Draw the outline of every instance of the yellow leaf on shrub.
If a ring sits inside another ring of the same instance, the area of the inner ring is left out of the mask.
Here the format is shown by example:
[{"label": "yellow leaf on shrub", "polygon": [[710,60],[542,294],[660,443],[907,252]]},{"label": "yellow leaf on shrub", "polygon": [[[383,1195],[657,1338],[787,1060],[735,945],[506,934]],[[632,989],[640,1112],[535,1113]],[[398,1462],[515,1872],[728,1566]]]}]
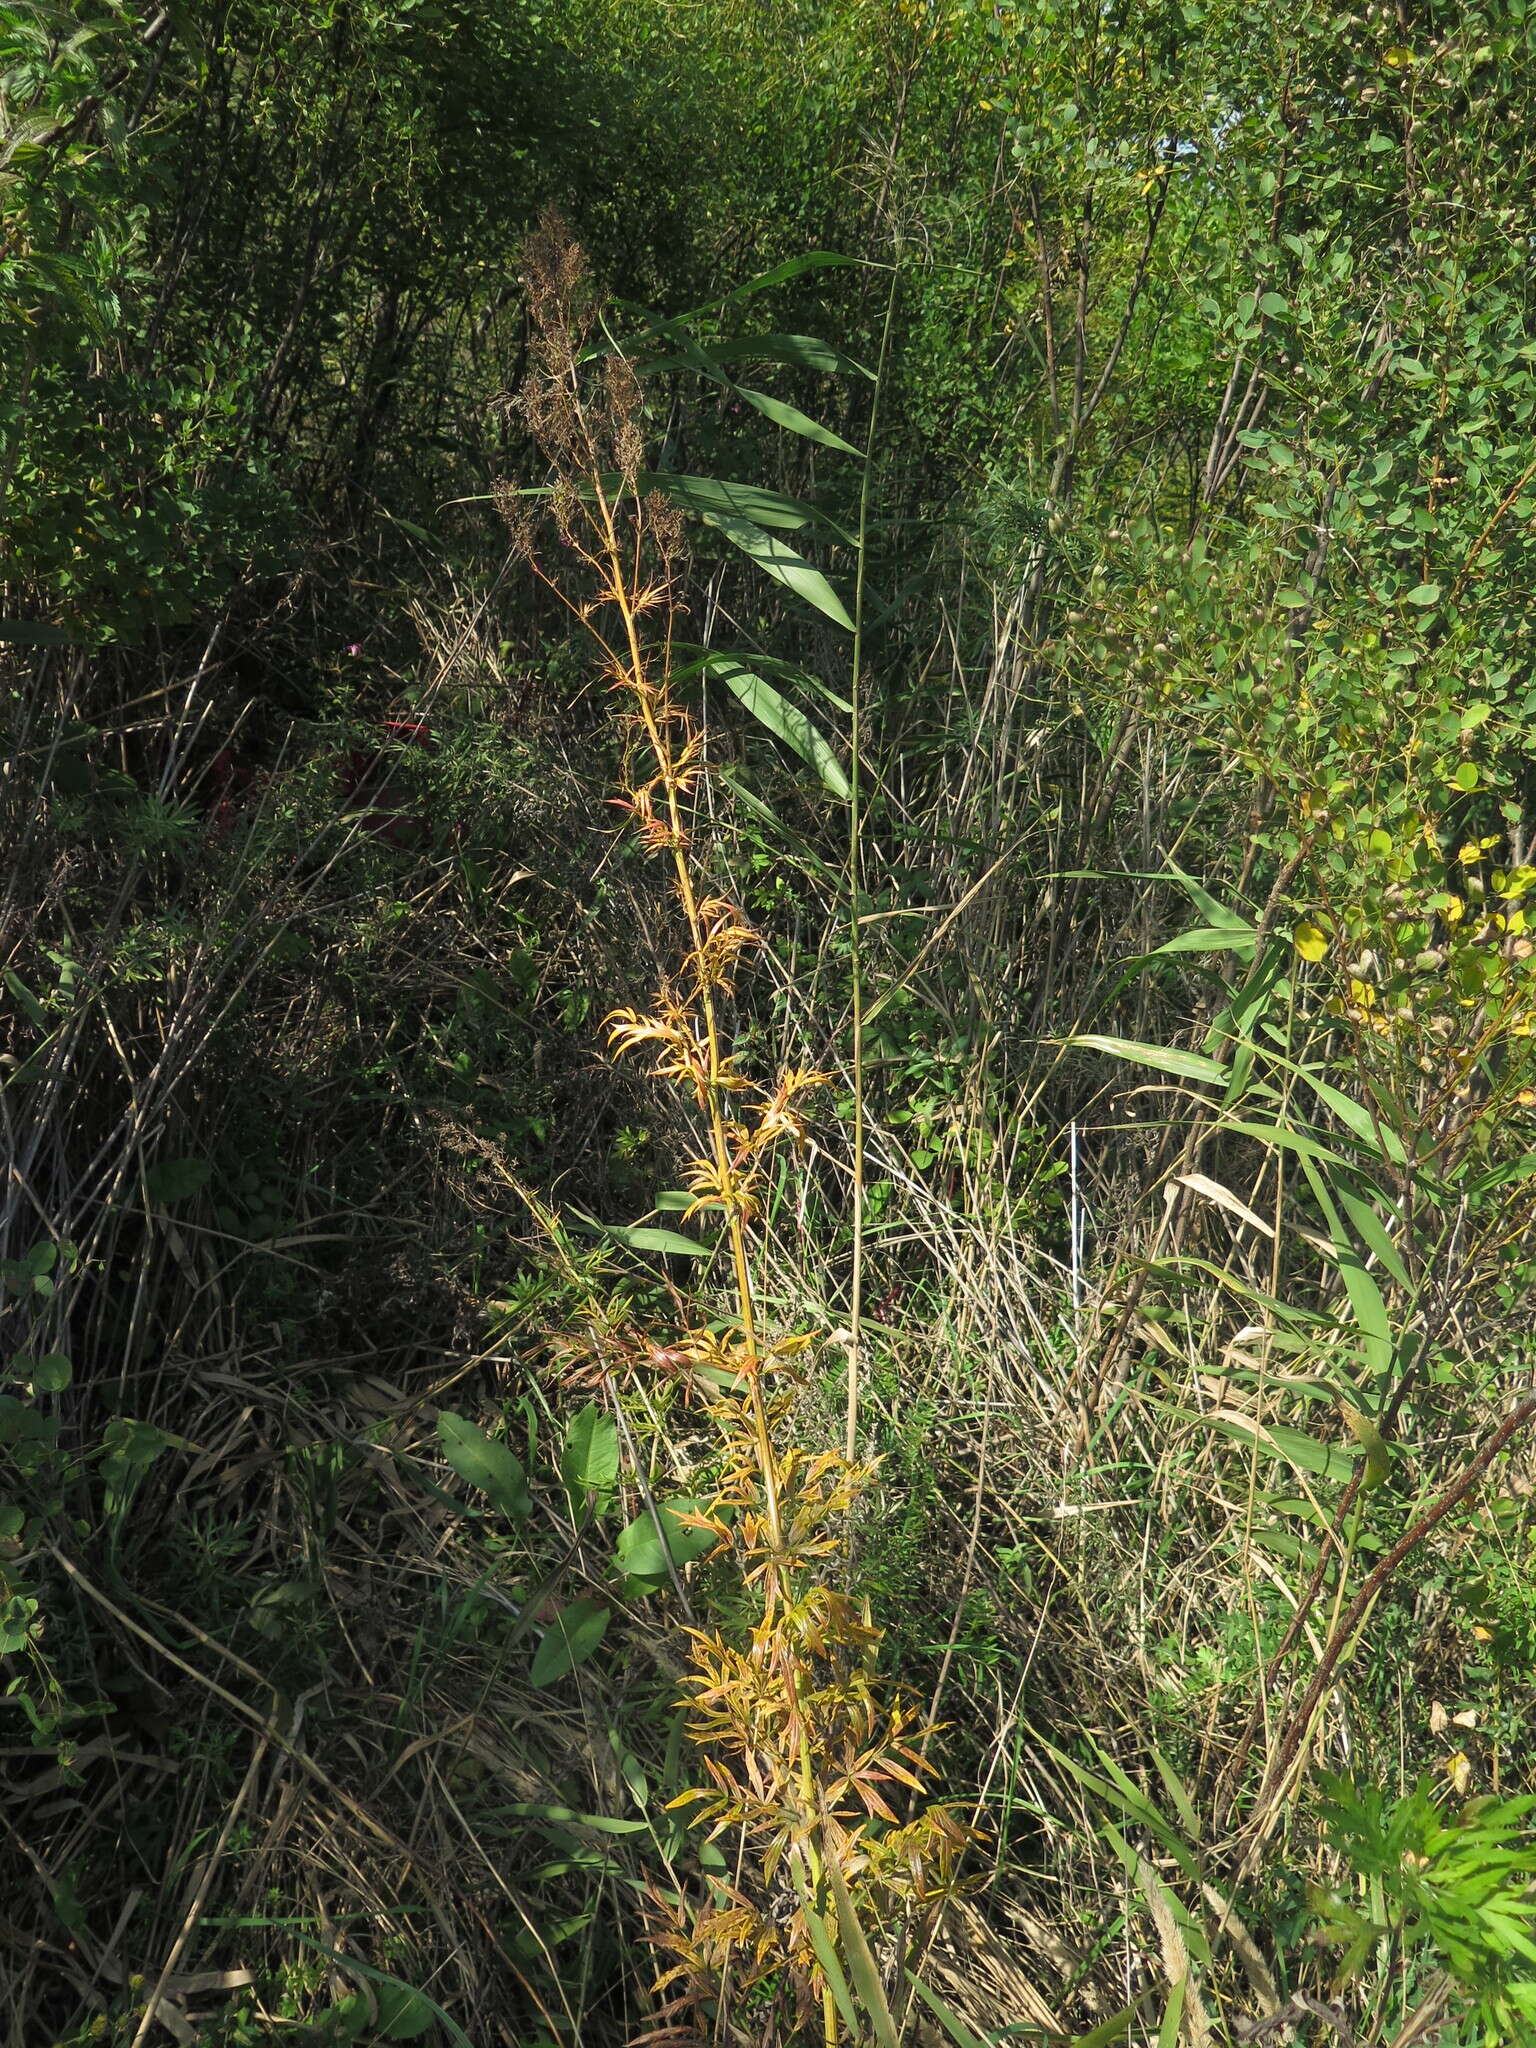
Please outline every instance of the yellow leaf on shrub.
[{"label": "yellow leaf on shrub", "polygon": [[1322,961],[1328,949],[1328,940],[1326,935],[1315,923],[1303,922],[1294,927],[1293,942],[1302,958],[1311,962]]}]

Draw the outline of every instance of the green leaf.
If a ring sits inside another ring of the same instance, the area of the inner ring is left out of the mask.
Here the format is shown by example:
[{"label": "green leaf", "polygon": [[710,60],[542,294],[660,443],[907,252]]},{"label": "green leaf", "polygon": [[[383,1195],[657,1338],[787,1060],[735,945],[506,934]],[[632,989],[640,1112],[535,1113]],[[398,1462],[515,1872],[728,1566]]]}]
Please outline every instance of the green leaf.
[{"label": "green leaf", "polygon": [[838,1929],[852,1979],[879,2048],[900,2048],[899,2032],[883,1989],[880,1973],[833,1848],[829,1844],[823,1867],[832,1893]]},{"label": "green leaf", "polygon": [[1186,1974],[1178,1977],[1172,1984],[1158,2038],[1158,2048],[1177,2048],[1180,2037],[1188,1980]]},{"label": "green leaf", "polygon": [[44,647],[68,647],[76,644],[72,635],[62,627],[47,622],[10,620],[0,619],[0,643],[6,643]]},{"label": "green leaf", "polygon": [[601,1643],[609,1622],[610,1611],[607,1607],[585,1599],[578,1599],[565,1607],[544,1632],[530,1671],[530,1682],[536,1689],[550,1685],[590,1658]]},{"label": "green leaf", "polygon": [[103,1434],[103,1455],[100,1467],[107,1511],[110,1515],[127,1507],[145,1475],[164,1449],[170,1445],[172,1438],[154,1425],[133,1418],[115,1417],[108,1421]]},{"label": "green leaf", "polygon": [[[377,1996],[387,1991],[408,1993],[413,2005],[391,2006],[393,2025],[410,2024],[417,2004],[443,2028],[454,2048],[475,2048],[473,2044],[454,2019],[424,1991],[404,1985],[354,1955],[343,1955],[318,1940],[292,1919],[277,1921],[256,1921],[257,1925],[280,1925],[290,1930],[292,1937],[351,1976],[360,1977],[372,1985]],[[395,2031],[391,2038],[413,2038],[425,2030],[414,2026],[412,2036]],[[359,2025],[368,2025],[367,2007],[365,2003]],[[379,1996],[381,2020],[385,2007]],[[350,2008],[354,2002],[349,1999],[342,2004]]]},{"label": "green leaf", "polygon": [[1226,1068],[1214,1059],[1180,1048],[1162,1047],[1100,1034],[1082,1034],[1060,1042],[1069,1047],[1092,1050],[1209,1086],[1223,1086],[1228,1078]]},{"label": "green leaf", "polygon": [[592,1403],[573,1418],[567,1429],[560,1462],[562,1480],[574,1505],[579,1507],[588,1493],[595,1493],[602,1501],[612,1492],[617,1480],[620,1464],[619,1432],[615,1420]]},{"label": "green leaf", "polygon": [[715,514],[749,520],[763,527],[794,531],[818,523],[845,537],[816,507],[807,502],[751,484],[682,473],[644,471],[637,480],[641,490],[657,490],[682,507],[704,518]]},{"label": "green leaf", "polygon": [[942,1999],[909,1970],[907,1980],[917,1995],[930,2009],[958,2048],[990,2048],[990,2043],[973,2032]]},{"label": "green leaf", "polygon": [[875,373],[821,338],[791,333],[770,333],[707,344],[708,353],[718,362],[749,361],[775,361],[819,373],[857,375],[873,381]]},{"label": "green leaf", "polygon": [[425,1995],[408,1985],[379,1978],[372,1987],[372,2008],[367,1994],[356,1993],[341,2001],[333,2010],[343,2026],[355,2032],[376,2033],[389,2041],[417,2039],[432,2026],[437,2015],[437,2008]]},{"label": "green leaf", "polygon": [[1255,948],[1257,936],[1252,929],[1240,929],[1229,926],[1204,926],[1192,928],[1155,948],[1149,958],[1187,953],[1204,953],[1228,951],[1251,955]]},{"label": "green leaf", "polygon": [[1441,594],[1441,588],[1439,584],[1427,581],[1406,592],[1406,601],[1416,606],[1423,607],[1431,606],[1438,602]]},{"label": "green leaf", "polygon": [[1392,1453],[1374,1420],[1350,1403],[1340,1402],[1340,1411],[1349,1431],[1366,1455],[1365,1482],[1368,1487],[1375,1487],[1385,1482],[1391,1471]]},{"label": "green leaf", "polygon": [[848,632],[853,630],[853,620],[828,579],[791,548],[756,523],[733,515],[710,511],[702,516],[771,577],[783,584]]},{"label": "green leaf", "polygon": [[56,1393],[61,1392],[69,1386],[72,1376],[72,1368],[70,1360],[62,1354],[54,1352],[37,1359],[30,1375],[31,1384],[37,1392]]},{"label": "green leaf", "polygon": [[158,1162],[146,1171],[145,1182],[150,1198],[157,1203],[167,1205],[190,1199],[205,1187],[212,1174],[212,1166],[208,1161],[191,1158],[175,1158]]},{"label": "green leaf", "polygon": [[1395,1282],[1406,1290],[1411,1291],[1412,1282],[1397,1245],[1370,1201],[1336,1176],[1329,1185],[1345,1211],[1356,1234]]},{"label": "green leaf", "polygon": [[830,1933],[810,1898],[797,1864],[790,1860],[789,1867],[800,1899],[803,1918],[828,1988],[851,2041],[856,2042],[862,2038],[863,2030]]},{"label": "green leaf", "polygon": [[710,1256],[712,1248],[680,1234],[658,1226],[641,1225],[627,1226],[605,1224],[573,1212],[579,1222],[631,1250],[647,1252],[663,1252],[674,1256],[701,1258]]},{"label": "green leaf", "polygon": [[856,267],[859,259],[831,252],[818,250],[803,253],[736,287],[720,298],[665,321],[644,308],[628,306],[627,310],[638,313],[652,327],[662,331],[740,303],[759,292],[793,280],[809,271],[835,267]]},{"label": "green leaf", "polygon": [[438,1417],[438,1432],[447,1462],[461,1478],[487,1496],[495,1508],[513,1521],[522,1522],[530,1515],[532,1505],[522,1464],[504,1442],[494,1439],[468,1419],[445,1410]]},{"label": "green leaf", "polygon": [[860,458],[863,453],[844,439],[794,406],[747,386],[734,385],[738,395],[775,425],[825,447]]},{"label": "green leaf", "polygon": [[1288,301],[1278,293],[1271,291],[1263,292],[1258,301],[1259,310],[1269,317],[1276,318],[1284,316],[1289,310]]},{"label": "green leaf", "polygon": [[13,970],[6,968],[3,974],[4,983],[21,1007],[28,1020],[36,1030],[43,1031],[48,1028],[48,1016],[39,1000]]},{"label": "green leaf", "polygon": [[1066,2048],[1111,2048],[1111,2044],[1122,2041],[1131,2029],[1146,1998],[1145,1993],[1142,1999],[1119,2012],[1068,2043]]},{"label": "green leaf", "polygon": [[[683,1524],[681,1517],[698,1511],[698,1501],[684,1497],[670,1503],[657,1503],[656,1515],[645,1509],[621,1534],[616,1545],[615,1560],[627,1579],[652,1586],[664,1585],[669,1579],[668,1558],[676,1569],[696,1561],[715,1549],[719,1540],[712,1530]],[[665,1549],[657,1523],[665,1533]]]},{"label": "green leaf", "polygon": [[1303,1169],[1328,1226],[1334,1253],[1362,1339],[1361,1353],[1368,1368],[1378,1374],[1386,1371],[1392,1363],[1394,1348],[1388,1313],[1379,1288],[1363,1264],[1343,1226],[1328,1185],[1314,1159],[1303,1158]]},{"label": "green leaf", "polygon": [[830,745],[803,712],[781,695],[771,684],[732,656],[710,656],[704,665],[712,678],[723,683],[759,723],[815,768],[825,788],[845,801],[851,796],[850,785]]},{"label": "green leaf", "polygon": [[1284,1126],[1239,1119],[1222,1122],[1221,1128],[1251,1137],[1304,1157],[1316,1158],[1341,1167],[1350,1164],[1342,1155],[1330,1149],[1308,1133],[1296,1131]]},{"label": "green leaf", "polygon": [[1368,1109],[1345,1095],[1308,1068],[1299,1066],[1294,1069],[1306,1082],[1318,1099],[1331,1109],[1349,1131],[1379,1157],[1384,1157],[1399,1165],[1407,1164],[1407,1154],[1397,1133],[1385,1125],[1378,1130],[1376,1120]]},{"label": "green leaf", "polygon": [[1325,1444],[1294,1426],[1280,1423],[1265,1424],[1243,1416],[1198,1416],[1190,1412],[1184,1418],[1244,1444],[1253,1445],[1302,1473],[1340,1484],[1352,1475],[1356,1454],[1352,1447]]}]

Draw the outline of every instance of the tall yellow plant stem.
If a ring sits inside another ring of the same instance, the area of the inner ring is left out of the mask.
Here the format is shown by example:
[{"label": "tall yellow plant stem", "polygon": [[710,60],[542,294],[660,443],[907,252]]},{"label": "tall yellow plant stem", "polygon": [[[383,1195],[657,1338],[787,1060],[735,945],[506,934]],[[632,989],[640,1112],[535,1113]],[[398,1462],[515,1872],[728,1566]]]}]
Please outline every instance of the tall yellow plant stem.
[{"label": "tall yellow plant stem", "polygon": [[[611,598],[623,623],[631,689],[664,785],[676,887],[696,959],[702,959],[705,937],[696,888],[686,855],[687,834],[680,803],[671,747],[658,719],[620,543],[611,507],[599,483],[596,490]],[[730,1187],[732,1168],[723,1099],[721,1046],[718,1015],[707,977],[698,975],[698,995],[705,1032],[707,1065],[706,1111],[711,1144],[722,1187]],[[784,1546],[776,1459],[759,1379],[754,1371],[749,1377],[748,1393],[764,1489],[764,1505],[771,1540],[776,1551]],[[754,1296],[744,1224],[739,1207],[728,1207],[726,1217],[741,1326],[750,1356],[756,1360],[758,1345]]]}]

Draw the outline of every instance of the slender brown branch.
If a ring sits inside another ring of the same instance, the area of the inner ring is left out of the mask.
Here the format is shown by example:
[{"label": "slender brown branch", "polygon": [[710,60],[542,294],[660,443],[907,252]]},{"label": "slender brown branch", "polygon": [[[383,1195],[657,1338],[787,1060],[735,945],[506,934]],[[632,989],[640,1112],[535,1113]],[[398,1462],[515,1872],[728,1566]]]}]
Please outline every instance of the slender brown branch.
[{"label": "slender brown branch", "polygon": [[1271,1801],[1279,1795],[1337,1666],[1377,1597],[1395,1570],[1445,1517],[1471,1492],[1497,1455],[1525,1424],[1536,1418],[1536,1391],[1526,1394],[1483,1445],[1455,1481],[1378,1562],[1328,1640],[1313,1677],[1284,1734],[1261,1787],[1254,1819],[1250,1826],[1250,1842],[1256,1842]]}]

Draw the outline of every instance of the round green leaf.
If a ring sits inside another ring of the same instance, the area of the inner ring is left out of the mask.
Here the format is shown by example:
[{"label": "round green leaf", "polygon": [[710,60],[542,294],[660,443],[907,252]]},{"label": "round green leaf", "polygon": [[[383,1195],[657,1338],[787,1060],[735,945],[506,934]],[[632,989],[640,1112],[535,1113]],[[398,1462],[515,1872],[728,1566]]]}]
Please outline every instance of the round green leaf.
[{"label": "round green leaf", "polygon": [[72,1367],[68,1358],[58,1353],[51,1353],[37,1360],[31,1374],[31,1383],[38,1392],[53,1393],[61,1392],[69,1386],[72,1376]]}]

